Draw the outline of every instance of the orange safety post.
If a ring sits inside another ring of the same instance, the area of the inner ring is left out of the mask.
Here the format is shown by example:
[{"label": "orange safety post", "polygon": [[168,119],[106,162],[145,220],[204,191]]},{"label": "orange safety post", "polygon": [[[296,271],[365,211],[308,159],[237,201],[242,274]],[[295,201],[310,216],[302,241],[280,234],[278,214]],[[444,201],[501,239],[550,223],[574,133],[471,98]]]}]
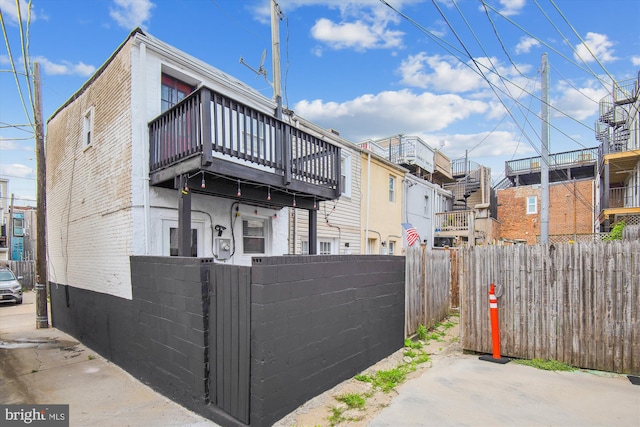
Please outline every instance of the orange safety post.
[{"label": "orange safety post", "polygon": [[492,338],[493,352],[493,358],[498,359],[500,358],[500,335],[499,326],[498,303],[497,298],[495,295],[495,286],[493,283],[490,285],[489,296],[489,300],[491,323]]},{"label": "orange safety post", "polygon": [[492,357],[486,356],[481,356],[479,359],[503,364],[508,362],[509,358],[502,358],[500,354],[500,335],[499,326],[498,301],[495,292],[495,286],[492,282],[490,286],[489,295],[489,302],[491,323],[492,339],[492,347],[493,353]]}]

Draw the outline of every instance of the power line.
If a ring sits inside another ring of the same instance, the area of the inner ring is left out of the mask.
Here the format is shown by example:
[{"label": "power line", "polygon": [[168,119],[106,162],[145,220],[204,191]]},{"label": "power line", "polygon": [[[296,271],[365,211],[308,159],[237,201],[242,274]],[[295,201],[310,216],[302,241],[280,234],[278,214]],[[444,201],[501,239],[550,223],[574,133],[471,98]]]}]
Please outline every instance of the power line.
[{"label": "power line", "polygon": [[[18,91],[21,102],[27,119],[31,121],[31,116],[30,116],[27,108],[22,90],[15,65],[15,63],[5,24],[4,16],[0,8],[0,22],[2,29],[5,42],[7,49],[8,56],[14,76]],[[27,57],[23,60],[27,61]],[[30,126],[34,126],[32,122]],[[19,4],[18,7],[19,10]]]}]

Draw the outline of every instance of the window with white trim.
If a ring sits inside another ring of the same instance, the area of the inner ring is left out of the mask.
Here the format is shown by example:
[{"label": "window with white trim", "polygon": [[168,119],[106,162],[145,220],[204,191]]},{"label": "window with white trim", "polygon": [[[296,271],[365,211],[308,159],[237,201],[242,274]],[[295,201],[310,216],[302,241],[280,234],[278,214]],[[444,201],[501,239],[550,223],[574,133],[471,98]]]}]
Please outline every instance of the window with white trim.
[{"label": "window with white trim", "polygon": [[537,214],[537,196],[528,196],[527,198],[526,213],[529,214]]},{"label": "window with white trim", "polygon": [[331,250],[331,242],[329,241],[320,241],[319,244],[319,255],[329,255],[332,253]]},{"label": "window with white trim", "polygon": [[93,140],[93,136],[94,108],[90,107],[85,113],[83,117],[83,146],[85,147],[90,146]]},{"label": "window with white trim", "polygon": [[388,247],[389,255],[393,255],[395,252],[396,242],[390,240],[388,243],[389,246]]},{"label": "window with white trim", "polygon": [[309,242],[307,241],[301,241],[301,254],[304,255],[308,255],[309,253]]},{"label": "window with white trim", "polygon": [[245,219],[243,222],[243,254],[265,254],[266,246],[266,225],[264,219]]}]

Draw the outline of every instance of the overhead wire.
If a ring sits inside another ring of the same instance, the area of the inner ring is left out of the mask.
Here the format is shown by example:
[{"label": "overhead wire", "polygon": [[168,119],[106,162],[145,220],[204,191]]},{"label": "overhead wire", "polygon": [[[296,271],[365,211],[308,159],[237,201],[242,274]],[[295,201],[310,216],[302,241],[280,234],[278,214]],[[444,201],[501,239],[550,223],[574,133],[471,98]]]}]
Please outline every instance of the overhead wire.
[{"label": "overhead wire", "polygon": [[[515,125],[521,130],[522,134],[525,138],[538,154],[540,154],[538,147],[533,143],[517,120],[515,118],[502,99],[498,94],[496,90],[497,86],[491,82],[483,72],[479,65],[478,61],[473,58],[469,50],[456,31],[449,20],[439,6],[436,0],[432,0],[432,2],[449,28],[464,50],[469,58],[471,59],[483,79],[487,82],[498,99],[513,120]],[[509,93],[508,96],[519,105],[522,104]],[[589,201],[581,200],[581,203],[585,204],[585,206],[590,207]],[[502,77],[497,73],[503,83],[504,84]],[[379,0],[381,1],[389,6],[384,0]],[[490,64],[494,65],[489,57]]]},{"label": "overhead wire", "polygon": [[20,35],[21,49],[25,71],[28,93],[31,107],[34,113],[36,109],[32,84],[31,86],[30,58],[28,50],[29,43],[28,36],[31,18],[31,0],[27,3],[27,33],[25,36],[25,31],[23,27],[21,9],[19,0],[16,0],[16,5],[18,18],[18,22]]},{"label": "overhead wire", "polygon": [[[512,59],[508,51],[505,47],[503,42],[498,32],[497,28],[486,7],[483,1],[483,8],[488,19],[490,23],[494,33],[503,51],[507,57],[509,61],[514,67],[514,68],[521,76],[525,78],[530,78],[521,72],[519,68]],[[457,2],[453,1],[457,9]]]},{"label": "overhead wire", "polygon": [[[523,92],[515,99],[513,95],[510,90],[508,85],[504,83],[503,77],[498,71],[498,70],[490,56],[477,36],[475,32],[464,15],[462,11],[458,6],[456,1],[454,0],[453,3],[464,22],[471,33],[480,47],[485,56],[493,68],[493,69],[503,83],[508,93],[508,97],[514,101],[514,103],[523,115],[525,119],[525,123],[529,125],[535,133],[537,138],[540,139],[540,137],[531,124],[528,119],[528,114],[523,113],[519,99]],[[504,103],[502,104],[507,111],[511,111],[511,109],[508,109]],[[501,46],[503,41],[500,41]]]},{"label": "overhead wire", "polygon": [[18,73],[15,64],[15,62],[8,36],[5,23],[4,16],[0,8],[0,23],[2,30],[5,42],[7,49],[8,57],[14,77],[18,92],[21,103],[25,113],[26,117],[29,121],[29,125],[35,129],[35,125],[29,112],[26,105],[25,99],[20,82],[18,78]]},{"label": "overhead wire", "polygon": [[[465,53],[445,40],[438,36],[428,29],[390,4],[385,0],[378,0],[383,4],[391,9],[410,23],[427,36],[451,55],[475,73],[481,76],[483,74],[470,65],[458,55],[465,56],[473,61],[473,57]],[[593,128],[581,122],[554,106],[550,105],[551,109],[593,132]],[[538,95],[527,91],[518,84],[503,76],[503,80],[511,84],[541,102],[543,101]],[[558,131],[568,138],[584,148],[586,148],[583,144],[573,138],[572,136],[567,134],[553,124],[550,124],[553,129]],[[505,93],[501,88],[492,84],[490,80],[485,79],[489,86],[500,92]],[[475,67],[486,68],[489,72],[494,72],[480,62],[474,61]],[[539,118],[536,112],[530,111]]]}]

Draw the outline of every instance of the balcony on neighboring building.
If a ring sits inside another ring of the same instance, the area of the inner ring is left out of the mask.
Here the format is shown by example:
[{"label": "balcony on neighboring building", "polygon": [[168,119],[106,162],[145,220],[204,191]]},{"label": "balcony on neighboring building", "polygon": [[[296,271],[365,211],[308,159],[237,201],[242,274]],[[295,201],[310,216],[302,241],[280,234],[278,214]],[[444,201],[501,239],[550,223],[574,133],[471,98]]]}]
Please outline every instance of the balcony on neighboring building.
[{"label": "balcony on neighboring building", "polygon": [[149,123],[150,147],[150,185],[171,188],[180,188],[177,183],[179,178],[185,179],[192,192],[230,198],[242,198],[244,202],[270,207],[295,206],[310,209],[314,208],[317,201],[337,199],[340,195],[340,148],[272,116],[218,93],[207,87],[202,87]]},{"label": "balcony on neighboring building", "polygon": [[410,173],[423,179],[440,184],[454,181],[451,172],[451,161],[443,154],[439,150],[435,150],[419,137],[415,136],[408,136],[399,134],[393,136],[372,141],[368,141],[360,144],[363,149],[369,150],[381,157],[395,164],[400,165],[408,169]]},{"label": "balcony on neighboring building", "polygon": [[[550,154],[548,158],[549,176],[549,182],[558,182],[574,179],[594,178],[596,175],[596,169],[598,158],[598,147],[593,147],[579,150]],[[522,159],[513,160],[505,162],[505,172],[506,178],[510,180],[514,186],[541,184],[541,164],[542,158],[538,156]]]}]

